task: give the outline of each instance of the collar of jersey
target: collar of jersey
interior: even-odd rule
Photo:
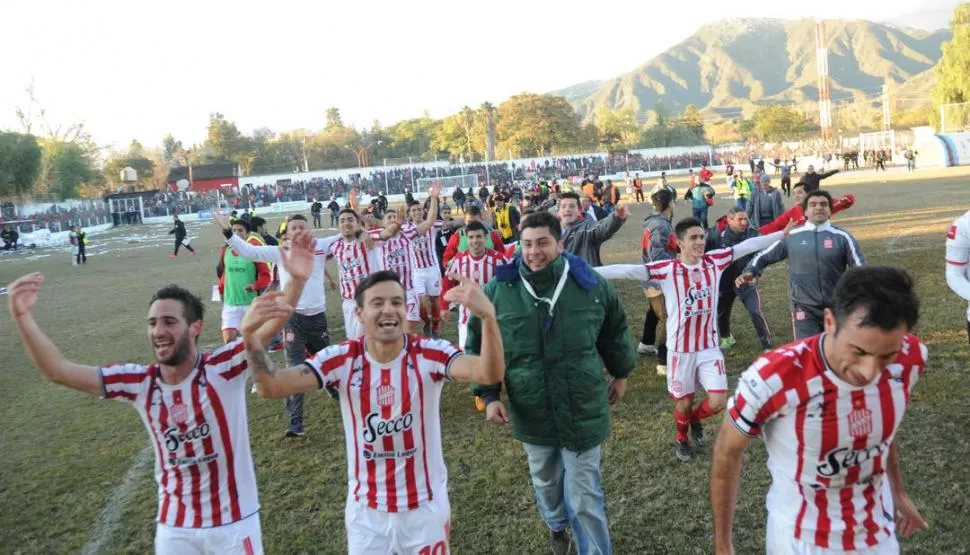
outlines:
[[[804,224],[804,229],[821,230],[827,230],[832,228],[830,219],[823,223],[818,225],[812,223],[808,221]]]

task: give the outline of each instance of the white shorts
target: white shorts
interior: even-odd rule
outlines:
[[[371,509],[349,497],[345,509],[345,523],[347,532],[348,554],[353,555],[385,555],[391,553],[397,553],[403,555],[447,555],[450,551],[449,541],[450,529],[450,506],[446,495],[438,495],[434,500],[414,510],[395,513],[384,512]]]
[[[794,537],[794,525],[786,519],[775,517],[769,512],[766,529],[766,554],[771,555],[842,555],[850,553],[854,555],[898,555],[900,551],[899,543],[894,533],[877,545],[849,552],[835,548],[823,548]]]
[[[681,399],[694,394],[697,384],[704,388],[707,393],[727,393],[726,368],[723,355],[719,348],[711,348],[699,352],[689,353],[668,352],[667,384],[668,392],[673,399]]]
[[[470,316],[464,306],[459,306],[457,315],[458,323],[458,348],[465,352],[465,344],[468,332],[468,322]]]
[[[237,330],[241,329],[241,324],[244,316],[249,307],[248,305],[223,305],[222,312],[222,322],[221,329],[226,330],[233,329]]]
[[[412,289],[407,292],[406,299],[407,321],[410,322],[420,322],[420,298],[416,290]]]
[[[189,555],[211,553],[249,555],[260,555],[264,553],[261,541],[261,530],[259,514],[256,513],[234,523],[222,526],[207,528],[182,528],[161,524],[157,524],[155,539],[155,555]]]
[[[363,334],[363,327],[357,318],[356,311],[357,306],[356,301],[344,299],[342,305],[342,310],[344,319],[346,340],[351,340],[360,338]]]
[[[442,278],[437,266],[427,268],[417,269],[414,270],[413,280],[415,289],[420,296],[440,296],[442,288]]]

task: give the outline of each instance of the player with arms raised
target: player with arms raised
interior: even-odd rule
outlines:
[[[785,231],[751,238],[731,247],[705,252],[705,229],[697,218],[685,218],[676,224],[674,231],[680,251],[680,258],[630,265],[612,265],[595,268],[607,279],[623,278],[655,283],[663,290],[668,317],[666,326],[667,368],[666,372],[668,392],[674,400],[674,415],[676,426],[676,457],[685,462],[692,460],[693,455],[688,436],[689,430],[697,444],[704,441],[702,420],[719,413],[725,406],[727,390],[726,368],[720,347],[716,319],[721,275],[735,260],[760,250],[781,239],[793,227],[791,222]],[[698,382],[708,394],[697,408],[693,408],[695,388]]]
[[[450,511],[447,493],[447,474],[441,446],[440,399],[443,385],[450,381],[485,383],[501,382],[504,376],[504,349],[493,306],[476,283],[466,278],[446,295],[447,301],[460,303],[483,321],[481,357],[467,356],[449,342],[406,334],[406,293],[395,273],[381,270],[363,280],[356,291],[357,315],[364,327],[364,337],[320,350],[302,366],[276,370],[265,351],[265,338],[270,337],[284,324],[273,312],[287,309],[276,299],[256,299],[242,326],[248,356],[260,396],[276,397],[337,386],[346,439],[349,488],[345,511],[348,546],[350,554],[371,553],[448,554]]]
[[[917,322],[919,305],[910,276],[899,268],[866,266],[847,270],[837,285],[830,308],[825,308],[823,333],[793,343],[759,357],[741,377],[718,436],[711,468],[711,491],[717,554],[733,553],[732,526],[744,452],[753,438],[763,435],[772,482],[767,497],[768,518],[766,540],[768,553],[814,554],[856,552],[871,554],[897,554],[900,550],[896,534],[906,538],[927,525],[907,495],[902,478],[899,455],[894,441],[915,384],[925,368],[928,353],[923,343],[910,332]]]
[[[948,230],[946,244],[946,281],[951,289],[966,301],[970,301],[970,211],[955,220]],[[968,340],[970,340],[970,308],[968,308],[967,319]]]
[[[355,292],[360,282],[378,267],[379,263],[373,256],[374,242],[361,229],[360,216],[354,211],[346,207],[338,213],[337,223],[340,239],[329,243],[326,252],[327,256],[335,261],[338,271],[339,288],[343,300],[342,309],[347,339],[357,339],[363,335],[363,329],[356,317],[356,303],[354,299]]]
[[[163,555],[181,555],[189,553],[262,553],[258,495],[249,439],[245,393],[249,368],[242,339],[235,340],[209,353],[200,353],[196,345],[202,330],[204,306],[198,297],[175,284],[158,290],[149,303],[147,332],[156,359],[152,365],[120,364],[101,367],[81,365],[67,360],[36,323],[32,312],[45,277],[35,273],[18,278],[9,288],[9,308],[29,357],[48,380],[87,393],[133,405],[148,431],[155,454],[154,478],[158,484],[158,510],[154,552]],[[285,293],[265,293],[268,317],[284,317],[291,312],[304,282],[309,278],[313,258],[310,235],[291,237],[291,250],[279,258],[292,277]],[[274,337],[257,332],[253,341],[268,342]]]

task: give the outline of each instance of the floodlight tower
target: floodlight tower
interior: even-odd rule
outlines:
[[[827,38],[824,23],[820,17],[816,20],[816,50],[817,60],[820,123],[821,135],[824,142],[832,139],[831,106],[829,83],[828,59],[827,50]]]

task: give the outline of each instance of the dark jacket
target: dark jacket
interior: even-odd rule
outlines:
[[[612,214],[594,223],[590,218],[577,219],[564,230],[562,236],[565,251],[580,257],[588,264],[592,266],[601,266],[600,245],[612,237],[623,225],[623,221]]]
[[[556,446],[580,453],[604,443],[610,433],[607,387],[602,368],[615,378],[626,378],[633,372],[636,362],[625,313],[613,286],[581,259],[564,252],[544,270],[534,273],[522,264],[521,256],[516,256],[511,263],[498,267],[496,277],[485,286],[484,293],[494,304],[504,344],[506,369],[504,384],[507,393],[513,436],[520,441],[537,445]],[[566,284],[556,304],[551,321],[546,303],[537,303],[521,284],[522,279],[528,279],[538,296],[551,297],[567,261],[570,266]],[[481,322],[473,315],[468,324],[467,352],[479,355],[481,344]],[[503,384],[476,385],[472,389],[487,402],[498,400]]]
[[[642,245],[642,258],[644,263],[673,259],[676,255],[668,249],[670,238],[674,231],[671,217],[655,212],[644,219],[645,230]]]
[[[175,220],[173,229],[168,233],[175,235],[177,241],[180,241],[185,238],[187,234],[184,223],[180,220]]]
[[[745,231],[740,233],[733,230],[730,226],[726,226],[722,229],[718,229],[718,226],[713,226],[707,231],[705,239],[705,252],[723,248],[732,247],[748,239],[759,236],[757,229],[750,225]],[[752,259],[758,253],[753,253],[737,259],[723,272],[719,285],[721,291],[729,291],[729,288],[735,288],[735,281],[743,272]],[[741,287],[748,287],[747,284]]]
[[[791,230],[787,238],[780,240],[755,256],[744,271],[759,276],[767,266],[785,259],[789,260],[789,298],[793,303],[820,310],[829,306],[838,280],[849,267],[865,265],[865,260],[858,242],[847,232],[827,222],[819,226],[809,223]]]
[[[754,190],[746,206],[746,211],[752,226],[758,228],[775,220],[785,212],[785,208],[783,202],[780,191],[772,187],[770,191],[768,191],[758,188]]]
[[[804,188],[806,193],[819,189],[821,180],[829,177],[839,172],[838,168],[830,171],[822,173],[804,174],[800,177],[800,182],[805,184]]]

